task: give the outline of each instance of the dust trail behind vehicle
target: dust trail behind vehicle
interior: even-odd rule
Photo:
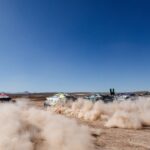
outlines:
[[[100,101],[93,103],[91,101],[80,99],[77,101],[72,103],[68,108],[67,104],[65,107],[59,106],[54,108],[54,111],[57,112],[62,113],[66,115],[75,117],[81,119],[91,122],[98,120],[99,121],[103,121],[105,126],[110,128],[111,127],[116,127],[125,128],[138,129],[142,128],[144,126],[150,126],[150,98],[142,97],[138,97],[136,100],[132,101],[133,100],[119,101],[114,101],[109,103],[105,103],[102,101]]]

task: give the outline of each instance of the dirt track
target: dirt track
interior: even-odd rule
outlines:
[[[150,149],[150,127],[146,127],[143,129],[139,130],[127,129],[111,128],[109,129],[102,126],[101,122],[87,123],[88,122],[79,121],[79,123],[87,125],[93,130],[94,128],[93,139],[94,137],[95,150],[146,150]],[[43,101],[32,101],[35,106],[42,107],[43,105]],[[100,130],[100,135],[99,133]]]
[[[136,150],[146,150],[150,149],[150,129],[139,130],[135,130],[117,129],[118,128],[111,129],[107,129],[101,128],[102,132],[100,136],[95,137],[95,144],[97,147],[97,149],[108,150]]]

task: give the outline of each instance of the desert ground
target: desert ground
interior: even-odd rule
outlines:
[[[96,121],[90,122],[75,118],[78,123],[78,124],[87,126],[90,128],[95,150],[146,150],[150,149],[150,127],[148,126],[146,126],[140,129],[130,129],[112,128],[108,128],[104,127],[101,121]],[[31,104],[34,106],[38,107],[40,109],[44,109],[43,107],[43,103],[47,95],[48,96],[51,94],[34,94],[32,95],[11,95],[14,99],[18,99],[23,97],[29,99]]]

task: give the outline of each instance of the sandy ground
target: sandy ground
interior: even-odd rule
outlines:
[[[101,128],[101,132],[102,132],[100,136],[95,136],[95,141],[96,149],[103,150],[136,150],[146,150],[150,149],[150,129],[138,130],[130,130],[114,128],[110,129]],[[94,128],[99,129],[99,127],[97,126]]]

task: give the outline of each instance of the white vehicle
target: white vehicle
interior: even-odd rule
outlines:
[[[44,103],[44,107],[50,106],[54,106],[59,103],[63,103],[61,104],[66,103],[67,100],[73,100],[73,101],[77,99],[75,97],[68,94],[60,93],[58,94],[57,94],[51,97],[47,97],[45,102]]]

